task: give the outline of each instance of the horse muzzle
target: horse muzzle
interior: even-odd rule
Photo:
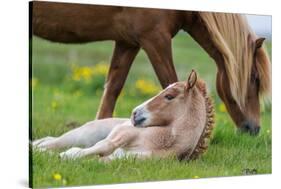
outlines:
[[[251,135],[255,136],[259,134],[260,129],[260,125],[257,124],[251,121],[246,121],[244,122],[243,122],[239,128],[239,131],[245,133],[249,133]]]
[[[136,110],[133,111],[131,119],[132,123],[135,127],[144,127],[143,124],[147,119],[145,116],[145,115],[144,111],[136,109]]]

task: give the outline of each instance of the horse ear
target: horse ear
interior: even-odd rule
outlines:
[[[186,86],[187,90],[193,88],[195,86],[197,79],[197,73],[193,70],[192,70],[188,78],[187,83],[187,88]]]
[[[261,37],[263,38],[258,38],[255,42],[255,48],[257,49],[261,48],[263,43],[266,38]]]

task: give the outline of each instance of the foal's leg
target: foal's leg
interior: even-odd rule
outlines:
[[[171,35],[168,33],[162,32],[156,31],[158,32],[153,32],[149,35],[146,36],[142,38],[141,43],[141,44],[143,48],[147,54],[151,62],[159,80],[163,88],[167,87],[168,85],[177,81],[178,81],[177,75],[174,67],[172,58],[171,39]]]
[[[42,143],[46,142],[47,141],[55,139],[55,137],[48,136],[40,139],[38,139],[33,142],[32,143],[33,146],[37,146],[41,144]]]
[[[112,58],[110,67],[104,91],[99,109],[96,118],[99,119],[110,117],[112,117],[113,112],[117,98],[119,95],[126,79],[130,68],[133,61],[135,57],[139,51],[139,47],[129,45],[125,43],[121,42],[116,42],[113,56]]]
[[[100,141],[93,146],[89,148],[83,148],[85,149],[75,147],[68,150],[64,152],[60,153],[60,157],[65,158],[81,158],[79,157],[98,155],[103,156],[107,156],[113,153],[117,148],[126,146],[127,145],[131,142],[137,138],[138,133],[138,129],[135,128],[131,126],[121,125],[122,126],[118,126],[112,130],[112,132],[105,139]]]
[[[54,149],[67,148],[75,146],[83,146],[87,147],[95,145],[95,144],[101,140],[102,140],[108,136],[111,131],[115,126],[114,124],[109,124],[107,120],[98,120],[90,122],[89,122],[78,128],[69,131],[58,137],[46,137],[41,139],[35,140],[32,144],[35,148],[44,149],[42,150],[50,149]]]

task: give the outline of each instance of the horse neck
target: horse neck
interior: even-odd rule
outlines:
[[[191,14],[192,13],[187,12],[185,16],[186,17],[183,26],[184,31],[188,32],[193,39],[212,57],[215,61],[217,65],[219,70],[224,70],[223,57],[221,53],[212,40],[212,39],[208,30],[204,23],[200,20],[199,15],[195,13]]]

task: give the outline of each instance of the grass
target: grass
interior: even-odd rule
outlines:
[[[213,61],[190,37],[183,33],[179,33],[173,42],[174,61],[180,79],[185,80],[189,71],[193,68],[197,70],[201,78],[206,80],[216,105],[216,125],[208,151],[197,160],[188,162],[180,162],[172,158],[163,160],[155,159],[142,160],[128,159],[115,160],[110,163],[99,162],[97,158],[85,158],[74,160],[59,160],[57,151],[53,154],[38,152],[32,152],[33,187],[73,186],[80,185],[107,184],[112,183],[183,179],[241,175],[246,174],[266,174],[271,173],[271,105],[264,106],[262,113],[262,128],[259,136],[253,137],[246,134],[237,134],[235,127],[229,116],[224,110],[223,106],[215,91],[215,78],[216,68]],[[57,136],[94,118],[101,98],[104,77],[92,77],[90,84],[86,81],[82,83],[71,80],[73,72],[72,65],[89,67],[102,62],[108,66],[113,47],[113,42],[99,42],[80,45],[66,45],[53,43],[37,38],[33,38],[32,75],[32,139],[48,136]],[[114,115],[118,117],[129,117],[132,109],[154,94],[142,94],[141,90],[135,89],[136,80],[143,79],[157,86],[160,85],[145,54],[141,52],[137,57],[130,72],[124,89],[118,100]],[[91,82],[100,83],[93,88]],[[269,53],[272,45],[268,42]],[[61,176],[54,179],[55,173]]]

